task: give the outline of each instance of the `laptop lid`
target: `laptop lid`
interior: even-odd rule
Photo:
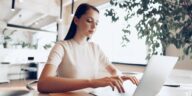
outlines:
[[[153,96],[157,95],[160,90],[168,77],[173,69],[178,59],[178,57],[165,56],[153,55],[149,61],[146,68],[142,78],[139,85],[138,86],[135,91],[133,95],[134,96]]]

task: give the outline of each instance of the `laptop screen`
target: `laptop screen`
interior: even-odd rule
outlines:
[[[154,96],[158,93],[165,82],[173,69],[178,59],[178,57],[164,56],[154,55],[154,57],[153,55],[149,61],[142,78],[139,85],[134,93],[134,95],[132,96]]]

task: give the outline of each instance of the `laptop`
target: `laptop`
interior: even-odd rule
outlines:
[[[116,92],[111,91],[111,89],[110,87],[106,88],[95,89],[97,90],[92,93],[95,94],[98,96],[132,96],[156,96],[159,92],[173,69],[178,59],[178,57],[165,56],[153,55],[149,61],[146,68],[140,81],[140,83],[137,87],[134,85],[130,83],[129,83],[125,85],[124,83],[124,85],[126,89],[124,90],[129,90],[125,93],[121,94],[116,91]],[[127,86],[131,87],[129,86],[134,87],[137,89],[133,90],[132,94],[130,91],[133,89],[128,89]],[[100,92],[101,91],[103,92]]]

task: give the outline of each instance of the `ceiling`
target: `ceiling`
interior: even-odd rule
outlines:
[[[56,22],[60,15],[60,0],[15,0],[15,11],[12,11],[11,9],[12,1],[14,0],[0,0],[0,32],[6,28],[2,27],[3,24],[1,23],[5,23],[5,25],[10,24],[7,26],[12,25],[16,25],[16,27],[37,28],[41,28]],[[63,0],[63,6],[70,4],[71,0]]]

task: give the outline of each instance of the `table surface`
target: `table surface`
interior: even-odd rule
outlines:
[[[169,87],[163,86],[158,95],[156,96],[192,96],[192,71],[188,70],[174,70],[171,75],[166,84],[178,84],[181,86],[179,87]],[[25,96],[95,96],[93,95],[83,91],[71,92],[59,93],[43,94],[36,91],[31,91],[29,93],[31,94],[27,95],[23,95]],[[94,90],[96,90],[100,93],[99,94],[98,96],[106,96],[107,93],[107,96],[115,96],[112,91],[109,91],[110,86],[109,88],[99,88]],[[135,85],[131,85],[131,88],[127,89],[129,93],[134,92],[134,91],[136,87]],[[9,93],[18,92],[23,93],[21,92],[25,93],[26,89],[25,91],[17,90],[12,90],[14,91],[9,90]],[[4,92],[0,92],[0,96],[5,96],[7,95],[2,95],[3,93]],[[120,95],[118,96],[122,96],[124,95]],[[21,96],[23,96],[22,95],[18,95]]]
[[[173,70],[173,71],[169,77],[169,78],[166,83],[167,84],[178,84],[181,86],[179,87],[171,87],[163,86],[158,95],[156,96],[192,96],[192,71],[190,70]],[[81,92],[72,92],[60,93],[44,94],[39,94],[36,96],[95,96],[91,94],[88,94],[90,93],[79,91]],[[102,88],[98,89],[100,92],[98,96],[115,96],[113,92],[108,90],[107,88],[105,89],[106,88]],[[137,86],[132,85],[131,87],[133,87],[129,89],[128,88],[129,92],[134,92],[134,91],[136,87]],[[121,96],[126,96],[124,95],[118,95]],[[106,91],[103,91],[104,90]]]

